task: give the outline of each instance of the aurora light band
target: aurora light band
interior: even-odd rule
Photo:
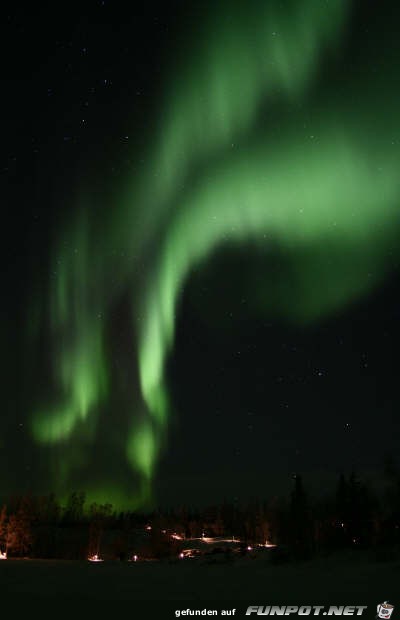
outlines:
[[[293,287],[275,300],[275,311],[295,323],[315,322],[370,292],[393,267],[398,250],[400,180],[399,169],[399,144],[392,138],[399,135],[398,91],[383,88],[397,73],[389,51],[382,50],[383,73],[376,74],[376,84],[362,76],[344,76],[341,96],[326,89],[323,95],[314,96],[326,62],[336,63],[353,8],[349,0],[266,2],[219,2],[197,27],[197,32],[165,73],[166,84],[144,166],[116,197],[104,221],[97,221],[88,199],[78,211],[78,217],[55,243],[53,260],[58,266],[50,284],[49,309],[53,347],[53,404],[39,404],[31,419],[34,441],[52,446],[52,462],[56,483],[64,490],[78,477],[97,432],[100,408],[106,409],[114,388],[107,358],[107,318],[115,301],[127,290],[132,301],[133,364],[137,369],[137,383],[132,385],[129,434],[119,441],[133,472],[130,486],[116,480],[101,487],[104,497],[128,497],[139,507],[150,498],[159,453],[165,448],[166,429],[172,412],[165,376],[165,360],[173,348],[176,311],[181,288],[195,266],[203,264],[218,246],[251,242],[263,248],[273,239],[285,247],[294,271]],[[268,289],[258,292],[254,302],[260,313],[270,311]],[[270,119],[279,115],[279,131]]]

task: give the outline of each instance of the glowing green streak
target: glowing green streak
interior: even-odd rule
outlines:
[[[176,206],[177,196],[185,186],[188,175],[210,162],[210,158],[224,158],[237,140],[241,140],[256,122],[265,103],[301,100],[318,69],[325,50],[337,45],[351,5],[345,0],[326,2],[288,0],[284,2],[252,0],[251,6],[245,2],[220,1],[217,10],[213,3],[203,23],[195,24],[201,35],[189,42],[192,48],[190,55],[180,48],[177,52],[179,59],[173,69],[174,77],[166,88],[167,96],[160,114],[156,141],[149,156],[150,162],[126,197],[120,224],[116,228],[115,238],[130,248],[143,248],[162,223],[161,218]],[[139,215],[132,207],[132,200],[143,205]]]
[[[146,423],[137,428],[132,434],[128,442],[127,452],[128,458],[134,467],[135,468],[142,472],[146,479],[150,480],[156,455],[156,450],[155,435],[150,424]]]
[[[400,183],[398,175],[398,161],[387,159],[384,171],[378,172],[375,159],[344,138],[328,133],[324,139],[312,144],[297,143],[292,134],[290,146],[285,143],[280,150],[259,149],[247,150],[245,159],[240,157],[228,159],[212,180],[203,183],[179,212],[169,227],[143,314],[147,318],[140,340],[140,374],[142,391],[151,412],[157,419],[163,419],[166,412],[163,400],[156,396],[163,388],[163,363],[173,340],[175,308],[182,283],[192,267],[207,256],[216,245],[227,240],[241,241],[265,231],[298,251],[305,247],[316,249],[312,262],[299,268],[300,290],[305,289],[305,300],[288,299],[281,312],[299,320],[311,320],[342,305],[370,288],[382,275],[384,255],[397,214]],[[342,254],[348,258],[349,251],[355,261],[360,252],[362,258],[350,268],[346,262],[326,266],[312,284],[314,291],[309,286],[310,273],[315,276],[321,268],[320,256]],[[384,233],[383,239],[379,239],[379,230]]]
[[[96,410],[106,399],[108,381],[103,344],[103,315],[128,284],[134,291],[140,389],[143,402],[138,399],[123,453],[141,481],[130,497],[138,504],[148,499],[157,456],[162,448],[169,407],[163,364],[173,344],[175,314],[180,290],[194,265],[204,261],[219,244],[252,240],[265,247],[264,235],[279,241],[287,250],[293,265],[293,290],[284,289],[274,310],[297,322],[312,321],[345,305],[378,283],[389,266],[391,246],[395,246],[398,229],[396,213],[399,203],[399,156],[390,145],[390,123],[376,128],[345,103],[342,109],[327,102],[317,110],[307,98],[329,49],[339,47],[350,4],[347,0],[264,2],[220,2],[201,25],[195,25],[200,34],[190,54],[178,50],[184,61],[176,63],[159,118],[160,124],[148,156],[148,164],[130,188],[117,213],[114,209],[102,228],[90,232],[83,220],[62,242],[53,267],[57,273],[52,282],[51,312],[55,360],[55,379],[60,395],[53,410],[35,416],[33,427],[37,441],[55,443],[68,440],[83,450],[95,431]],[[269,117],[280,106],[283,130],[279,135],[272,135]],[[299,108],[302,104],[311,110],[313,129],[303,129]],[[260,310],[270,309],[268,289],[255,292]],[[62,466],[66,481],[75,458],[64,453]],[[392,103],[385,117],[397,118],[397,105]]]
[[[61,400],[50,413],[40,413],[34,419],[33,430],[36,439],[43,442],[53,442],[67,439],[78,428],[86,434],[94,430],[94,424],[87,425],[88,414],[105,397],[107,389],[106,366],[103,349],[103,339],[101,331],[101,316],[98,308],[96,316],[96,293],[90,285],[92,271],[89,265],[87,234],[87,224],[82,218],[72,236],[72,242],[54,262],[55,268],[52,273],[51,290],[52,297],[51,318],[53,336],[58,352],[58,360],[54,368],[55,378],[61,392]],[[86,427],[81,427],[86,421]]]
[[[143,215],[140,228],[142,236],[149,219],[171,206],[168,201],[171,194],[177,194],[187,175],[194,166],[202,166],[206,159],[219,154],[224,160],[233,146],[232,140],[240,139],[257,119],[261,102],[290,98],[300,98],[319,65],[321,51],[336,41],[347,16],[348,3],[340,1],[331,4],[290,2],[290,7],[275,3],[255,2],[252,11],[242,3],[235,4],[236,12],[222,10],[217,15],[213,10],[210,22],[205,27],[200,45],[187,64],[182,67],[167,103],[161,143],[156,148],[155,162],[151,167],[151,177],[146,179],[143,201],[150,206]],[[179,281],[160,267],[165,279],[162,288],[170,292],[161,295],[149,293],[156,299],[147,303],[144,310],[145,317],[150,312],[142,337],[140,360],[140,374],[142,393],[151,413],[161,424],[165,423],[168,406],[168,395],[162,380],[162,364],[165,354],[164,340],[172,343],[174,302],[174,283],[179,287]],[[183,277],[190,268],[191,262],[189,254],[185,268],[177,266]],[[186,205],[172,204],[172,208],[186,209]],[[150,370],[152,365],[158,370]]]

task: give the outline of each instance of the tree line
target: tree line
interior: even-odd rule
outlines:
[[[268,543],[277,545],[277,556],[292,559],[307,559],[316,554],[326,554],[342,549],[375,549],[376,553],[392,557],[400,550],[400,473],[391,462],[387,462],[385,472],[385,481],[380,493],[375,493],[354,473],[340,476],[335,487],[324,499],[311,498],[301,475],[294,474],[291,493],[288,497],[265,500],[255,499],[243,506],[227,501],[200,509],[183,506],[173,509],[160,509],[145,513],[134,511],[116,511],[111,504],[87,504],[84,492],[72,492],[63,507],[53,492],[41,497],[28,495],[9,499],[0,509],[0,552],[10,557],[81,559],[100,554],[106,546],[109,558],[128,559],[138,551],[142,557],[157,558],[176,556],[188,538],[223,537],[240,540],[243,547]]]

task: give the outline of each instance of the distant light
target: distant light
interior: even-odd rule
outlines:
[[[193,557],[194,553],[200,551],[197,549],[185,549],[181,552],[180,557],[184,557],[188,558]]]
[[[146,530],[150,531],[152,528],[152,526],[151,525],[147,525],[146,528]]]
[[[234,538],[212,537],[207,537],[203,535],[201,538],[193,537],[184,539],[187,541],[195,541],[197,540],[207,544],[224,543],[233,543],[231,542],[240,543],[240,539],[233,537]]]
[[[0,560],[6,560],[7,558],[7,554],[6,552],[2,553],[0,550]]]
[[[248,551],[251,551],[252,549],[251,545],[250,547],[249,545],[247,548]]]
[[[138,556],[136,555],[133,556],[133,561],[137,562],[136,561],[138,560]]]
[[[184,558],[184,553],[181,552],[179,555],[179,556],[181,559]]]
[[[103,561],[96,553],[95,555],[89,556],[88,559],[89,561],[94,562],[101,562]]]

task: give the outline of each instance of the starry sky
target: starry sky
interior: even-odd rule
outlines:
[[[3,400],[0,428],[1,493],[57,491],[62,497],[74,489],[84,489],[90,499],[126,506],[197,504],[287,493],[293,472],[300,472],[312,490],[320,494],[339,473],[355,470],[378,485],[386,456],[398,459],[399,438],[398,405],[400,202],[399,46],[396,30],[399,9],[391,2],[321,2],[256,2],[177,2],[133,9],[125,3],[104,0],[79,6],[24,3],[1,9],[3,59],[2,85],[3,291],[1,309]]]

